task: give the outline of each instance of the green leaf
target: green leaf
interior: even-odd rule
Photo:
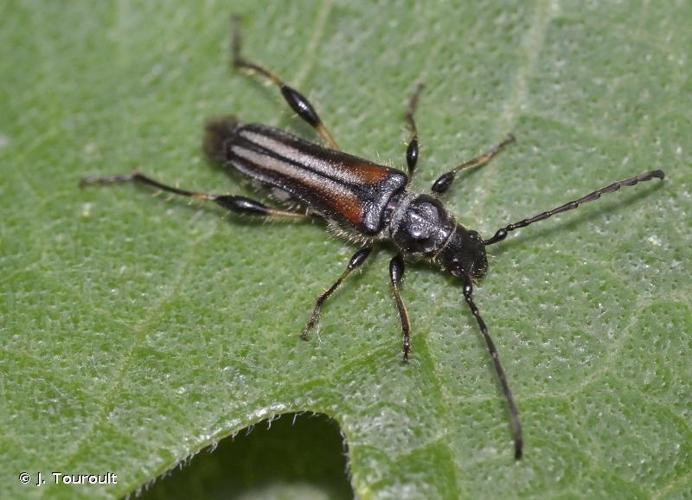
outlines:
[[[258,6],[253,2],[5,2],[0,8],[0,192],[4,206],[0,235],[0,465],[0,497],[118,497],[132,492],[193,454],[270,417],[289,412],[315,412],[334,418],[346,438],[353,491],[361,498],[430,498],[526,496],[681,497],[691,495],[690,368],[690,113],[689,49],[692,45],[690,3],[572,2],[415,3],[392,5],[327,0]],[[495,340],[521,412],[525,436],[525,459],[514,462],[506,406],[475,322],[463,304],[459,283],[422,264],[409,265],[403,290],[414,331],[412,361],[402,366],[400,329],[388,287],[386,247],[324,307],[320,335],[306,343],[297,339],[316,296],[338,276],[355,248],[326,234],[322,224],[258,224],[225,216],[216,208],[153,196],[131,186],[78,190],[81,175],[143,170],[164,181],[215,192],[252,193],[204,161],[199,147],[205,118],[234,112],[245,121],[270,123],[313,137],[312,131],[290,115],[275,89],[229,71],[227,47],[229,9],[244,15],[244,54],[277,72],[309,96],[344,150],[402,168],[405,148],[404,106],[415,81],[427,82],[417,117],[422,149],[414,189],[425,190],[439,174],[515,132],[519,142],[491,164],[459,178],[445,199],[462,222],[488,236],[498,227],[575,198],[612,181],[661,167],[668,179],[640,185],[513,235],[508,242],[489,248],[491,270],[474,295]],[[104,487],[52,485],[51,472],[118,474],[117,485]],[[21,471],[44,474],[44,486],[19,484]]]

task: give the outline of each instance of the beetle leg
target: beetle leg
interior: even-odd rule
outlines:
[[[403,338],[403,362],[408,361],[408,357],[411,349],[410,338],[411,325],[406,307],[401,297],[400,290],[400,286],[405,270],[404,262],[401,254],[398,254],[390,260],[390,277],[391,285],[401,323]]]
[[[241,42],[239,24],[239,19],[236,15],[231,18],[232,26],[231,45],[232,61],[234,68],[261,75],[279,88],[283,97],[290,107],[306,122],[312,126],[330,148],[338,149],[338,146],[330,132],[325,126],[314,108],[307,98],[298,91],[284,83],[279,76],[263,67],[242,57],[241,52]]]
[[[304,340],[308,339],[310,334],[316,327],[319,321],[321,309],[324,302],[330,297],[353,270],[359,267],[366,261],[372,250],[373,246],[367,246],[358,250],[351,258],[346,268],[334,283],[316,299],[315,305],[309,320],[302,332],[301,336]]]
[[[94,176],[82,178],[80,182],[81,187],[89,185],[106,185],[130,182],[151,186],[160,190],[191,198],[196,200],[211,201],[234,213],[275,218],[305,218],[309,216],[303,213],[278,209],[265,205],[260,202],[246,197],[234,195],[220,195],[190,191],[167,185],[159,182],[135,170],[135,172],[127,175],[105,176]]]
[[[515,142],[515,137],[510,133],[505,140],[494,146],[487,152],[479,156],[457,166],[440,176],[433,184],[431,189],[434,194],[441,194],[446,192],[451,185],[457,173],[462,170],[478,167],[485,165],[504,149],[508,145]]]
[[[411,134],[406,153],[406,159],[409,177],[409,182],[412,177],[416,166],[419,154],[418,139],[418,133],[414,117],[415,112],[418,104],[420,93],[424,87],[424,83],[418,83],[410,96],[405,118]]]

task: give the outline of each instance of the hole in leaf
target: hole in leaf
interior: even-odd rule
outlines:
[[[266,498],[342,499],[353,499],[353,492],[347,476],[347,458],[344,443],[337,422],[324,415],[290,413],[270,422],[265,420],[248,429],[240,431],[235,437],[223,439],[213,452],[203,451],[191,459],[188,465],[175,469],[159,479],[142,494],[142,499],[209,498],[257,499]]]

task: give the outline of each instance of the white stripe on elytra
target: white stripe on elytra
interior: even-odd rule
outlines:
[[[294,162],[304,165],[309,169],[320,173],[324,176],[336,179],[342,182],[350,184],[362,184],[362,177],[353,174],[350,168],[340,163],[333,163],[306,153],[296,148],[263,134],[245,129],[243,129],[238,132],[240,136],[270,151],[272,151]]]
[[[262,154],[235,144],[231,146],[231,152],[235,155],[259,166],[259,172],[257,168],[246,167],[239,162],[233,163],[236,168],[247,175],[252,178],[257,178],[272,185],[276,185],[276,179],[270,177],[271,172],[281,175],[289,180],[294,179],[299,183],[311,186],[324,186],[326,191],[349,197],[352,203],[358,203],[358,197],[344,186],[340,183],[309,170],[305,169],[297,169],[292,165],[268,155]],[[260,170],[268,170],[270,173],[265,173]],[[284,190],[286,186],[277,186]],[[299,193],[292,193],[296,195]]]

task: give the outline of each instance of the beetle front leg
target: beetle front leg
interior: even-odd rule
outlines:
[[[516,141],[515,137],[510,133],[505,140],[494,146],[487,152],[479,156],[461,164],[440,176],[432,185],[431,191],[436,194],[441,194],[447,191],[451,185],[457,173],[463,170],[482,166],[488,163],[508,145]]]
[[[407,362],[411,348],[410,335],[411,328],[409,316],[407,310],[400,293],[400,286],[405,270],[404,262],[401,254],[398,254],[390,260],[390,277],[391,285],[401,323],[403,338],[403,361]]]
[[[351,258],[346,268],[335,282],[316,299],[315,305],[310,318],[301,335],[302,340],[307,340],[311,332],[316,328],[319,321],[321,309],[323,304],[337,289],[341,284],[351,273],[355,269],[360,267],[366,260],[370,254],[373,248],[372,246],[366,246],[357,251]]]

